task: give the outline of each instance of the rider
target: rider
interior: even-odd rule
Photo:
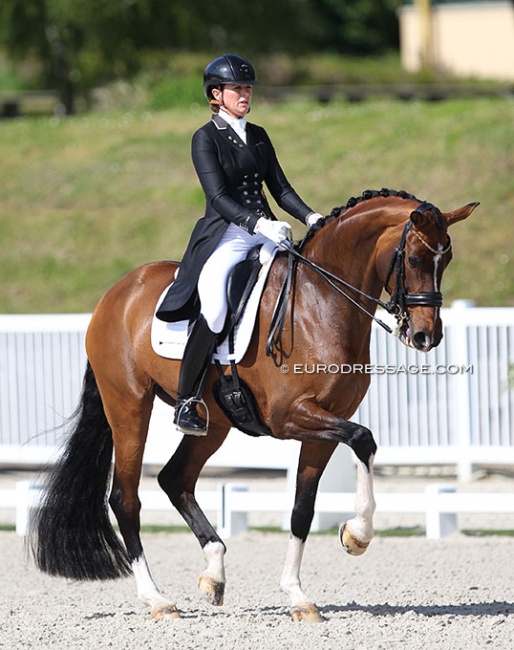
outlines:
[[[291,238],[291,226],[286,222],[278,221],[271,210],[263,190],[263,181],[280,208],[310,227],[323,217],[307,206],[290,185],[278,161],[269,137],[263,128],[244,120],[250,109],[253,85],[258,83],[251,63],[239,55],[226,54],[210,62],[204,71],[203,86],[205,95],[214,114],[209,122],[194,133],[192,140],[192,160],[206,198],[205,215],[196,223],[175,281],[158,309],[157,316],[164,321],[195,320],[187,341],[181,366],[174,422],[185,434],[206,435],[206,423],[197,413],[196,404],[201,398],[203,381],[215,347],[217,335],[223,330],[227,313],[226,283],[229,272],[255,246],[270,240],[279,244]]]

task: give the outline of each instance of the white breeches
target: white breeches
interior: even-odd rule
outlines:
[[[209,327],[214,333],[218,333],[223,329],[228,309],[226,290],[228,276],[231,269],[239,262],[246,259],[248,252],[254,247],[261,244],[269,243],[269,239],[258,233],[252,235],[234,224],[230,224],[216,248],[206,262],[200,274],[198,282],[198,291],[201,307],[201,312],[206,320]]]

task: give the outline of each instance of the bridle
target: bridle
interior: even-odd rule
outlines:
[[[366,293],[308,259],[300,253],[307,238],[304,238],[296,247],[286,241],[281,246],[288,254],[288,269],[279,293],[271,319],[266,348],[266,353],[269,357],[274,349],[280,342],[284,326],[287,307],[291,292],[292,280],[297,264],[301,262],[310,268],[327,281],[330,286],[389,333],[393,333],[392,328],[374,315],[344,290],[349,290],[371,301],[395,317],[397,321],[397,332],[408,319],[407,309],[411,307],[441,307],[443,303],[442,293],[438,291],[408,293],[405,287],[405,253],[407,234],[411,231],[427,249],[438,255],[444,255],[451,250],[451,240],[448,235],[447,246],[441,250],[434,249],[416,229],[410,218],[404,227],[398,246],[393,253],[383,287],[391,294],[391,299],[386,303]],[[428,210],[436,210],[435,206],[427,202],[423,202],[414,211],[422,213]],[[388,288],[393,273],[395,274],[394,289],[390,293]]]
[[[406,318],[406,309],[409,307],[424,306],[435,307],[441,307],[443,303],[443,297],[440,291],[421,292],[409,294],[405,288],[405,252],[406,240],[408,232],[412,232],[425,247],[433,253],[437,255],[443,255],[450,251],[451,247],[451,240],[448,234],[447,246],[441,250],[437,250],[432,247],[416,229],[410,218],[403,230],[400,242],[394,253],[390,263],[384,286],[386,291],[394,269],[396,274],[394,290],[391,295],[391,299],[384,307],[388,312],[393,314],[398,317]],[[416,210],[416,212],[422,212],[435,207],[428,203],[423,203]]]

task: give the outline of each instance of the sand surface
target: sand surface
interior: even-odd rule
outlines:
[[[245,533],[227,541],[227,586],[224,606],[216,608],[204,601],[196,588],[198,575],[204,567],[203,554],[191,533],[145,534],[143,539],[148,560],[159,587],[182,611],[182,619],[158,622],[151,620],[147,608],[138,601],[132,577],[108,583],[76,583],[39,573],[24,555],[23,539],[12,532],[0,532],[0,555],[3,567],[0,579],[0,649],[72,650],[86,648],[173,650],[204,649],[279,650],[300,649],[427,649],[470,650],[490,647],[499,650],[514,648],[514,538],[500,537],[468,537],[458,534],[444,540],[375,538],[366,554],[358,559],[344,554],[335,535],[312,535],[308,540],[302,574],[304,589],[319,607],[326,621],[320,624],[292,623],[287,598],[278,588],[288,533]]]

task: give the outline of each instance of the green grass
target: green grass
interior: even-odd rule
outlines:
[[[414,527],[396,527],[387,529],[375,530],[375,536],[383,538],[396,538],[425,537],[426,531],[421,527],[416,526]],[[510,529],[467,529],[460,531],[463,535],[471,537],[487,537],[491,536],[514,537],[514,530]],[[189,533],[190,529],[186,526],[148,525],[142,525],[141,530],[145,533]],[[253,526],[249,528],[250,532],[257,532],[269,534],[284,534],[288,532],[279,527],[267,527]],[[315,532],[311,532],[311,535],[338,535],[338,527],[327,530]]]
[[[0,240],[3,244],[0,259],[0,313],[88,312],[119,277],[137,265],[156,259],[180,259],[195,221],[202,215],[204,199],[189,158],[191,133],[209,118],[208,108],[194,104],[189,108],[92,113],[70,118],[31,118],[0,122]],[[442,282],[446,305],[455,298],[471,298],[481,305],[514,306],[514,269],[512,257],[514,198],[514,102],[508,98],[414,102],[380,100],[357,103],[336,102],[326,105],[298,101],[272,106],[259,99],[257,91],[250,119],[267,127],[288,177],[302,196],[315,210],[325,213],[368,188],[405,189],[447,211],[476,200],[482,204],[467,221],[453,226],[454,259]],[[295,225],[297,238],[304,228]]]
[[[425,535],[425,531],[420,527],[408,528],[399,527],[399,528],[384,529],[375,531],[375,536],[384,538],[401,537],[421,537]],[[186,526],[154,524],[146,524],[141,526],[141,533],[156,534],[163,533],[167,534],[180,533],[191,533],[190,529]],[[487,537],[491,536],[514,537],[514,530],[510,529],[472,529],[460,531],[462,534],[472,537]],[[287,532],[278,527],[251,527],[249,531],[271,534],[284,534]],[[310,533],[313,535],[337,535],[339,529],[335,528],[325,531]],[[15,524],[0,524],[0,531],[9,532],[15,532]]]
[[[470,529],[468,530],[464,530],[461,532],[467,536],[476,537],[493,536],[514,537],[514,529],[496,529],[488,530]]]

